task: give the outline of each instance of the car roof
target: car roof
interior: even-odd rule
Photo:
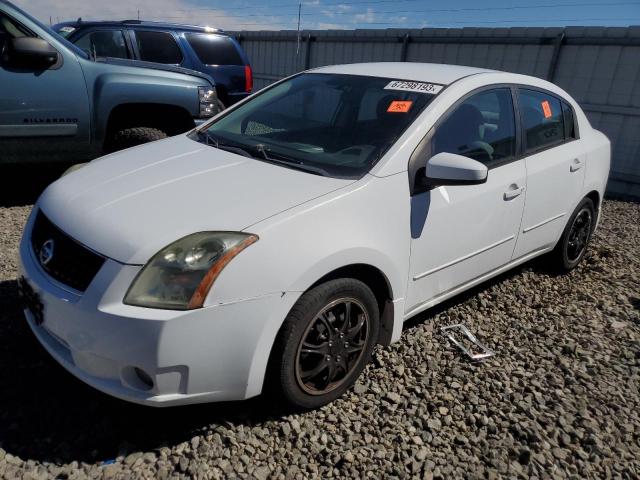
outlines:
[[[397,62],[379,62],[377,63],[362,63],[338,65],[317,68],[310,71],[317,73],[327,73],[369,76],[427,82],[446,85],[450,84],[464,77],[481,73],[494,73],[498,71],[472,67],[454,65],[427,63]]]
[[[145,29],[181,31],[211,33],[224,34],[223,30],[207,26],[203,26],[182,24],[162,22],[143,21],[131,20],[83,21],[85,20],[63,22],[56,25],[56,28],[67,26],[75,28],[101,26],[105,27],[120,26],[127,26],[144,27]]]

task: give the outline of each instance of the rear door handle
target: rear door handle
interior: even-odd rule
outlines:
[[[577,158],[573,160],[570,166],[570,172],[575,172],[582,168],[582,162],[578,159]]]
[[[510,200],[517,197],[522,194],[525,190],[525,186],[519,187],[515,184],[511,184],[509,191],[508,189],[504,194],[504,200]]]

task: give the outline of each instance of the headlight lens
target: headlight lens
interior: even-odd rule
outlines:
[[[124,303],[137,306],[177,310],[188,310],[202,307],[204,300],[215,280],[226,265],[242,250],[258,240],[258,236],[233,232],[201,232],[184,237],[159,251],[142,269],[127,292]]]
[[[200,117],[206,118],[214,115],[218,113],[217,100],[217,95],[215,89],[208,87],[198,87],[199,94],[200,112]]]

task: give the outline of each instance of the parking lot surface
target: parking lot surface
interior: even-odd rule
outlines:
[[[23,319],[16,299],[17,247],[30,206],[0,206],[0,478],[126,478],[135,477],[260,478],[492,478],[501,477],[574,478],[640,477],[640,204],[606,200],[601,224],[583,264],[569,276],[553,276],[539,260],[510,272],[407,322],[401,342],[379,349],[352,392],[321,410],[295,415],[262,398],[230,404],[213,404],[158,410],[132,405],[110,398],[81,383],[56,364],[36,342]],[[479,365],[467,361],[439,331],[442,326],[463,322],[497,354]]]

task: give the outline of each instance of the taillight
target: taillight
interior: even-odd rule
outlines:
[[[253,87],[253,78],[252,69],[250,65],[245,65],[245,91],[250,93],[252,91]]]

